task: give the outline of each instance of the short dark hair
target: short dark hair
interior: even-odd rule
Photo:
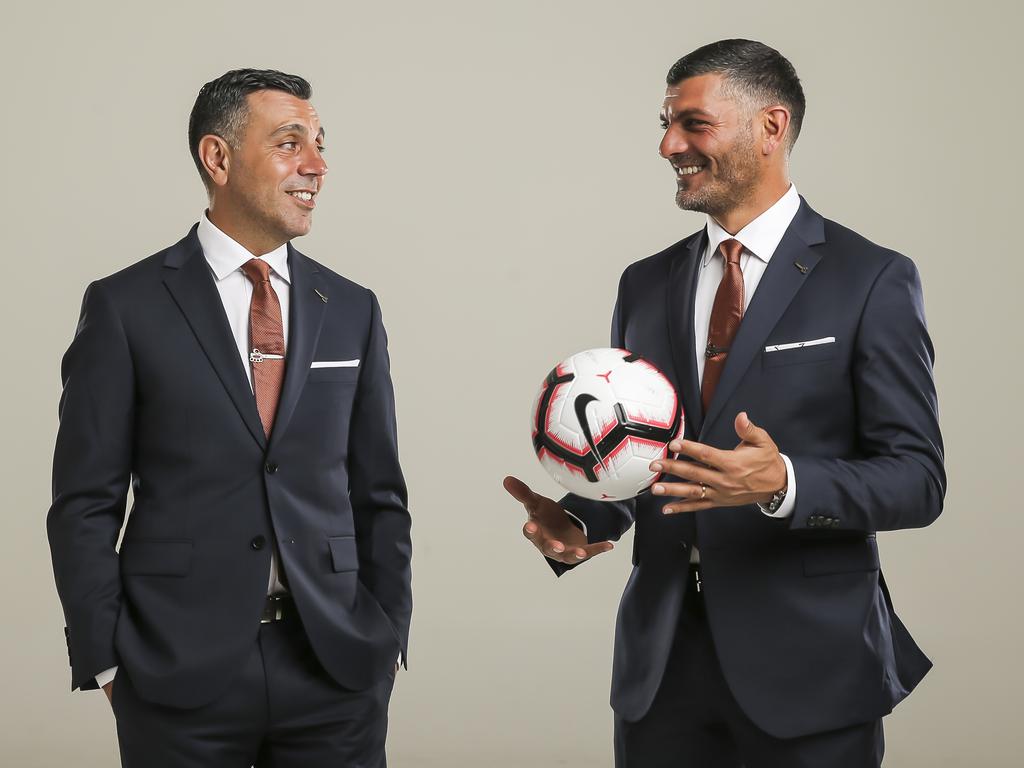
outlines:
[[[745,96],[759,103],[763,107],[779,103],[788,108],[791,116],[789,147],[793,146],[799,134],[805,111],[806,102],[800,81],[792,64],[776,50],[760,42],[742,39],[727,39],[708,44],[697,49],[678,60],[669,71],[666,79],[668,86],[675,86],[685,79],[706,74],[720,74],[728,86],[736,88]]]
[[[312,92],[310,84],[302,77],[273,70],[235,69],[203,85],[199,92],[191,112],[188,127],[188,139],[193,160],[205,184],[209,188],[209,179],[199,157],[198,142],[205,135],[212,134],[220,137],[234,149],[240,145],[249,112],[247,97],[250,93],[268,89],[283,91],[301,99],[308,100]]]

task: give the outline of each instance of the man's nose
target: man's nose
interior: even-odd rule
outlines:
[[[328,170],[327,165],[321,152],[316,145],[311,144],[306,146],[300,158],[301,161],[299,169],[299,173],[304,176],[308,175],[321,176],[325,175]]]
[[[676,126],[672,124],[665,132],[659,145],[659,155],[668,160],[672,155],[684,153],[688,148],[688,144],[686,143],[681,130]]]

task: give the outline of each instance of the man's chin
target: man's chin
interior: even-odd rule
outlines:
[[[675,198],[676,205],[683,210],[705,213],[709,213],[707,202],[705,198],[701,196],[686,192],[681,189],[677,191]]]
[[[312,215],[311,213],[300,220],[289,222],[287,229],[289,240],[306,235],[310,232],[312,225]]]

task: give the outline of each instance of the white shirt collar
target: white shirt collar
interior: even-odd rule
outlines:
[[[213,224],[204,211],[198,226],[197,234],[205,257],[219,282],[255,256]],[[276,249],[259,257],[270,265],[273,272],[290,285],[290,277],[288,262],[287,244],[283,244]]]
[[[795,185],[791,184],[786,193],[769,208],[734,235],[729,234],[710,215],[707,220],[708,245],[702,266],[706,267],[712,257],[716,253],[721,242],[728,239],[736,239],[750,252],[766,263],[770,261],[771,257],[799,209],[800,201]]]

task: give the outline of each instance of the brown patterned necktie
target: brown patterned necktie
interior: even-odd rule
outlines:
[[[706,412],[711,402],[727,358],[730,347],[742,320],[744,307],[744,282],[739,260],[744,246],[736,239],[727,239],[720,244],[719,250],[725,261],[725,270],[715,297],[709,325],[708,343],[705,352],[706,358],[701,389],[703,407]]]
[[[270,436],[283,383],[285,368],[285,348],[281,308],[279,299],[270,282],[270,265],[261,259],[254,258],[242,265],[242,270],[254,287],[250,307],[250,359],[254,392],[258,410],[266,435]]]

